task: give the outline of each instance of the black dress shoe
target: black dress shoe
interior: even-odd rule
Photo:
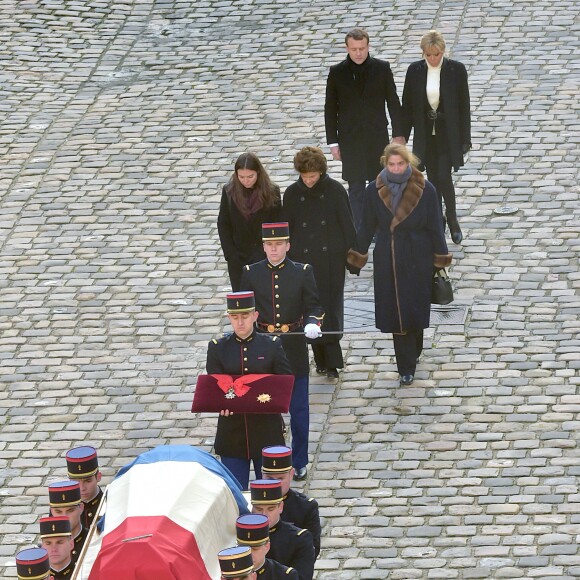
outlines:
[[[337,370],[338,369],[332,368],[331,369],[327,369],[327,370],[326,374],[328,378],[334,379],[338,379],[339,378],[339,374]]]
[[[451,237],[453,242],[458,245],[462,242],[463,238],[461,229],[460,229],[458,225],[456,230],[451,232]]]
[[[462,233],[457,218],[448,216],[448,223],[452,241],[456,244],[460,244],[463,238]]]
[[[410,374],[406,374],[408,375],[400,375],[400,384],[405,385],[409,385],[413,383],[414,379],[414,375]]]
[[[297,481],[302,481],[306,479],[308,472],[307,467],[305,466],[303,467],[295,470],[295,473],[293,479]]]
[[[317,365],[316,369],[316,373],[322,375],[328,374],[327,373],[327,369],[326,369],[322,367],[318,367]]]

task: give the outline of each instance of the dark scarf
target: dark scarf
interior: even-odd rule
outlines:
[[[354,81],[358,91],[361,95],[363,93],[365,86],[367,77],[368,65],[370,61],[370,56],[367,56],[366,60],[360,65],[356,63],[347,54],[347,60],[349,68],[353,76]]]
[[[232,196],[233,201],[245,220],[249,220],[251,216],[262,208],[262,201],[257,191],[244,188],[243,194],[239,200]]]
[[[384,185],[388,187],[392,194],[391,202],[392,206],[392,213],[395,214],[400,201],[409,179],[411,177],[412,169],[411,165],[409,164],[406,170],[400,174],[391,173],[386,167],[379,174],[381,180]]]

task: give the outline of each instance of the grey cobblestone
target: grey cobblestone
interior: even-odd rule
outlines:
[[[437,325],[426,332],[426,346],[412,388],[399,388],[391,338],[375,331],[343,339],[346,365],[337,384],[311,376],[312,433],[310,478],[301,487],[319,501],[324,522],[323,547],[315,576],[320,579],[531,578],[580,578],[579,420],[579,286],[578,132],[576,3],[566,0],[509,3],[504,0],[396,4],[384,23],[385,3],[230,1],[178,2],[12,2],[0,0],[0,418],[0,577],[14,578],[14,553],[36,541],[36,520],[46,510],[46,483],[65,474],[63,455],[72,444],[87,443],[98,447],[105,481],[142,450],[164,443],[193,444],[211,451],[217,418],[189,413],[195,377],[203,368],[207,341],[224,330],[223,305],[228,273],[219,251],[216,223],[220,192],[240,151],[255,150],[282,190],[295,179],[291,159],[304,144],[324,145],[323,101],[327,67],[344,56],[343,33],[356,24],[368,28],[374,55],[390,60],[400,94],[407,64],[420,57],[418,39],[434,26],[445,33],[450,54],[468,67],[473,108],[473,147],[466,165],[455,176],[464,243],[450,248],[455,257],[450,272],[458,305],[469,308],[465,325]],[[349,296],[369,298],[373,267],[368,266],[346,285]],[[508,216],[493,213],[501,205],[515,206],[518,212]],[[340,178],[340,163],[329,161],[329,174]]]

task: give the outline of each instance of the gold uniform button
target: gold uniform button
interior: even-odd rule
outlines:
[[[277,295],[276,293],[275,298],[278,299],[279,297],[278,293]]]
[[[278,313],[276,314],[276,318],[280,318],[281,315]]]
[[[275,289],[278,289],[280,287],[277,285],[275,285]]]
[[[247,357],[243,357],[245,358],[242,360],[247,361],[248,360]]]
[[[279,279],[277,278],[279,277],[276,273],[275,278],[275,279]]]
[[[276,304],[276,308],[280,308],[280,305],[278,304]]]
[[[244,350],[245,353],[247,351],[247,347],[244,347],[243,351]]]
[[[276,327],[280,327],[280,323],[276,323]]]
[[[248,368],[244,368],[244,371],[247,372],[248,370]]]

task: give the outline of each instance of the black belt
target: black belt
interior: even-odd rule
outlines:
[[[270,324],[259,322],[256,323],[257,328],[263,332],[268,332],[272,333],[276,332],[280,332],[284,333],[291,332],[301,329],[303,322],[302,318],[296,322],[281,324],[282,323]]]

